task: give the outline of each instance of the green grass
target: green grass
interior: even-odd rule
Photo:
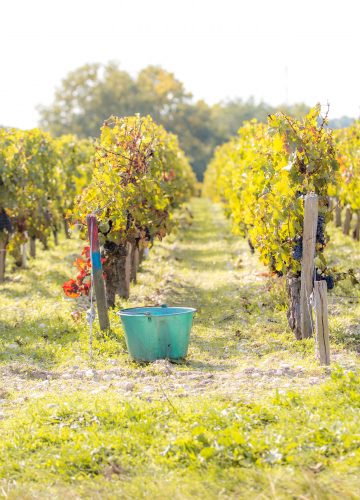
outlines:
[[[187,360],[178,364],[160,363],[138,365],[129,359],[116,310],[111,313],[112,332],[105,336],[95,329],[93,359],[89,359],[89,330],[84,318],[74,322],[70,313],[80,306],[62,296],[61,283],[71,275],[71,263],[83,244],[75,238],[39,255],[28,270],[14,272],[0,288],[0,372],[0,496],[8,498],[165,498],[169,496],[176,498],[358,498],[360,435],[358,429],[360,398],[359,383],[360,317],[359,292],[345,281],[329,295],[332,366],[328,369],[320,368],[314,354],[314,339],[296,342],[286,323],[286,298],[282,280],[271,278],[247,248],[246,243],[231,235],[220,208],[202,199],[194,199],[190,206],[195,220],[183,216],[177,233],[156,244],[145,262],[129,301],[122,301],[119,306],[162,304],[194,306],[198,309]],[[328,259],[337,266],[360,268],[359,244],[332,228]]]

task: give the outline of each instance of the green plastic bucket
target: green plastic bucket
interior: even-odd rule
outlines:
[[[193,316],[197,309],[182,307],[168,307],[164,305],[160,307],[147,307],[123,309],[119,313],[125,334],[128,350],[132,358],[138,361],[153,361],[159,359],[173,359],[175,360],[183,358],[187,355],[190,333],[193,321]]]

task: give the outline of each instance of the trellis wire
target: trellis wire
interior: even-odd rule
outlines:
[[[94,284],[93,273],[93,266],[91,266],[90,283],[90,307],[87,311],[87,320],[89,324],[89,356],[92,361],[93,358],[93,323],[96,316],[96,312],[93,303]],[[91,223],[90,232],[90,253],[92,256],[93,244],[93,227],[95,226]]]

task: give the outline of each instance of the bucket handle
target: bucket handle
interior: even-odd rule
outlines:
[[[151,313],[149,312],[143,312],[145,313],[141,313],[148,318],[148,321],[151,321]]]
[[[142,314],[147,317],[150,322],[151,320],[151,313],[149,312],[146,312],[142,313]],[[163,304],[162,303],[161,308],[166,308],[168,307],[167,304]]]

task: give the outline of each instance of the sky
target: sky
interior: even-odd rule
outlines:
[[[246,99],[252,96],[258,101],[263,100],[271,104],[302,102],[312,105],[318,102],[330,104],[330,117],[360,116],[360,35],[359,30],[360,0],[183,0],[2,0],[0,11],[0,125],[24,128],[36,127],[39,117],[36,107],[40,104],[51,104],[55,89],[68,72],[86,63],[118,61],[123,69],[135,76],[139,70],[150,64],[159,65],[175,74],[196,99],[205,99],[209,104],[236,97]]]

